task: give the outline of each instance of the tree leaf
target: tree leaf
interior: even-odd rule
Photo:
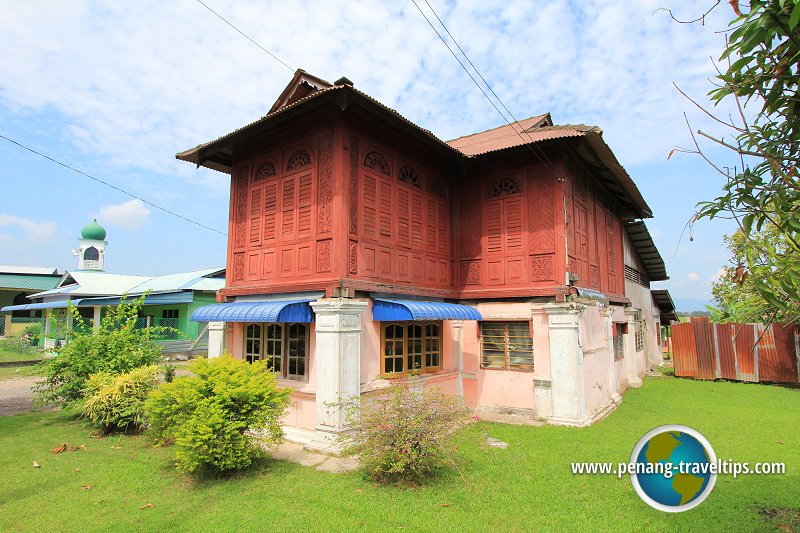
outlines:
[[[800,2],[795,4],[795,5],[789,19],[789,24],[790,30],[794,30],[794,29],[800,22]]]

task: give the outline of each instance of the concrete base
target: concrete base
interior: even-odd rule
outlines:
[[[476,409],[477,413],[486,414],[503,415],[514,416],[524,418],[536,418],[536,414],[533,409],[523,408],[518,408],[499,406],[487,405],[479,404]]]
[[[628,381],[628,386],[631,388],[639,388],[643,385],[642,379],[641,379],[637,377],[635,378],[630,378]]]

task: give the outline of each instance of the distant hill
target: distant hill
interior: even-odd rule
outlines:
[[[706,311],[706,305],[712,305],[712,301],[704,299],[682,298],[675,298],[674,296],[673,300],[676,306],[676,310],[682,312]]]

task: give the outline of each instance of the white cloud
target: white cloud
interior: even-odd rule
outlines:
[[[124,227],[128,229],[140,229],[149,219],[151,212],[141,200],[137,199],[131,201],[119,204],[104,205],[97,216],[99,222],[102,224],[106,223]]]
[[[51,221],[37,222],[27,218],[0,213],[0,232],[0,240],[11,241],[24,241],[30,244],[43,244],[49,242],[54,238],[56,230],[56,223]],[[4,232],[7,228],[8,233]]]
[[[693,272],[689,272],[687,275],[687,279],[690,281],[700,281],[701,277],[699,273]]]
[[[727,274],[727,268],[725,267],[720,267],[710,278],[711,283],[712,282],[716,282],[720,280],[721,278]]]
[[[172,174],[183,180],[218,188],[222,182],[173,159],[174,153],[224,134],[263,115],[292,74],[196,2],[137,2],[134,10],[126,3],[41,1],[8,3],[0,14],[0,49],[8,51],[0,65],[0,104],[15,112],[57,110],[66,124],[62,133],[80,152],[103,155],[113,167],[135,167]],[[601,126],[609,143],[625,165],[663,160],[673,144],[689,141],[681,112],[692,107],[671,85],[674,80],[691,95],[703,97],[709,88],[707,78],[715,75],[708,56],[717,57],[724,42],[712,30],[724,27],[730,14],[720,8],[707,18],[705,27],[673,23],[664,12],[653,13],[658,1],[514,2],[499,10],[494,3],[463,0],[437,6],[441,18],[518,119],[551,110],[557,123],[587,123]],[[217,0],[212,7],[286,62],[331,80],[345,74],[363,90],[445,139],[501,124],[502,119],[478,91],[412,4],[367,0],[354,9],[342,9],[340,3],[318,0],[301,3]]]

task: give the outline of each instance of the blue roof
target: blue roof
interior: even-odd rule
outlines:
[[[199,307],[193,312],[191,320],[201,322],[215,321],[232,322],[312,322],[312,311],[308,302],[313,300],[288,300],[284,301],[258,302],[237,302],[214,304]]]
[[[58,308],[67,308],[69,301],[65,300],[60,301],[26,304],[6,306],[0,309],[3,313],[16,311]]]
[[[176,292],[160,294],[146,294],[144,301],[144,305],[167,305],[189,303],[193,301],[193,291],[185,291],[183,292]],[[119,305],[122,297],[100,297],[96,298],[84,298],[78,301],[78,307],[93,306],[98,306]],[[128,304],[142,296],[127,296],[123,301]]]
[[[436,320],[483,320],[480,312],[473,307],[464,305],[440,302],[374,298],[373,303],[373,320],[380,321]]]

